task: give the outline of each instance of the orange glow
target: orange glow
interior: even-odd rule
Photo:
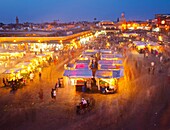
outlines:
[[[159,41],[163,41],[162,36],[159,36],[158,39]]]
[[[127,29],[126,24],[122,24],[122,29],[124,29],[122,30]]]

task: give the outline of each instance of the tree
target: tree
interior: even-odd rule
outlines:
[[[1,27],[5,24],[2,23],[0,23],[0,27]]]

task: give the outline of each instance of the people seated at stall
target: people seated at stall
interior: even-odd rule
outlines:
[[[113,93],[114,92],[114,88],[110,88],[109,86],[110,85],[106,83],[105,86],[105,92],[108,93]]]
[[[106,87],[105,89],[106,93],[113,92],[115,90],[112,88]]]
[[[82,97],[81,104],[83,108],[86,108],[87,106],[87,101],[83,98]]]

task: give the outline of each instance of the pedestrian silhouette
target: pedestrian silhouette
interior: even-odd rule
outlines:
[[[41,80],[42,73],[40,71],[39,74],[39,80]]]
[[[39,92],[39,97],[42,101],[43,99],[43,89],[41,88]]]

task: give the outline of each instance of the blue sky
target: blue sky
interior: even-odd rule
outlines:
[[[50,22],[54,20],[60,20],[61,22],[82,21],[93,21],[94,18],[97,18],[97,20],[109,20],[116,21],[118,17],[120,17],[121,13],[124,12],[127,20],[145,20],[154,18],[154,15],[158,13],[163,13],[170,14],[170,0],[0,0],[0,22],[7,23],[15,23],[15,19],[18,15],[20,23],[25,22],[38,22],[36,23],[45,22]]]

